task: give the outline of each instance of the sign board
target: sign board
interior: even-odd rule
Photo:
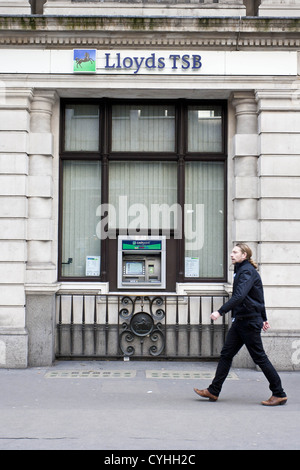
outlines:
[[[125,240],[127,241],[122,240],[122,250],[132,250],[137,251],[144,250],[148,251],[155,250],[161,250],[162,248],[162,242],[159,240]]]
[[[128,75],[137,76],[142,75],[195,76],[193,77],[210,76],[297,76],[297,51],[244,51],[178,50],[112,50],[78,49],[63,50],[55,49],[16,49],[1,49],[0,73],[53,74],[73,74]]]

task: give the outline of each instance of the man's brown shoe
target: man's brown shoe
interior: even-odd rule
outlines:
[[[194,388],[195,393],[202,397],[207,398],[209,398],[209,401],[214,401],[214,402],[218,400],[218,397],[213,395],[206,389],[200,390],[196,388]]]
[[[275,406],[282,405],[286,404],[287,400],[287,397],[281,397],[271,396],[268,400],[264,401],[261,402],[262,405],[269,406]]]

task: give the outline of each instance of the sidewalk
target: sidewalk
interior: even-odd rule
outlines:
[[[106,450],[110,456],[113,450],[257,450],[295,450],[300,448],[300,372],[280,372],[284,388],[288,396],[288,405],[271,408],[260,405],[261,400],[267,399],[271,394],[266,380],[260,371],[245,369],[232,369],[218,402],[210,402],[200,398],[193,392],[193,387],[204,388],[208,386],[216,368],[216,363],[191,362],[85,361],[58,361],[51,367],[16,370],[0,369],[0,450]]]

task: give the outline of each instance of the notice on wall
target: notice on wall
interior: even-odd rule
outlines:
[[[186,257],[185,260],[185,277],[199,277],[199,258],[193,257]]]
[[[87,256],[86,259],[86,276],[99,276],[100,274],[100,256]]]

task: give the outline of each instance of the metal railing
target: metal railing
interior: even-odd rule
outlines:
[[[99,295],[86,293],[82,294],[74,293],[58,293],[56,301],[57,326],[56,331],[56,358],[121,358],[128,357],[149,359],[153,358],[176,359],[205,359],[218,357],[224,342],[228,326],[224,317],[215,323],[210,320],[210,313],[220,307],[228,298],[228,294],[192,295],[137,295],[117,294]]]

